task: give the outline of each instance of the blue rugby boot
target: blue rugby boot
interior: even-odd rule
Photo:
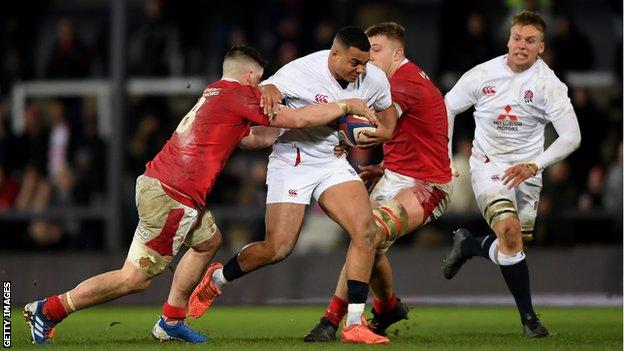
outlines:
[[[50,320],[44,315],[43,310],[45,299],[28,303],[24,309],[23,315],[30,329],[31,335],[31,342],[34,344],[48,344],[50,340],[54,335],[55,331],[55,327],[58,323],[58,321]]]
[[[205,343],[210,339],[205,335],[194,330],[182,320],[173,325],[168,324],[161,315],[152,330],[152,336],[157,340],[162,342],[176,340],[197,344],[200,343]]]

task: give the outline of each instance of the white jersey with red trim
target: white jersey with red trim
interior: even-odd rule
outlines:
[[[445,101],[449,115],[453,116],[464,111],[474,105],[474,117],[476,126],[473,144],[473,153],[484,157],[501,166],[506,166],[521,162],[531,162],[544,152],[544,128],[546,124],[556,121],[565,116],[574,115],[573,107],[567,94],[567,87],[556,76],[543,60],[539,59],[526,72],[514,73],[507,65],[507,55],[503,55],[479,65],[464,74],[453,88],[445,95]]]
[[[368,62],[365,72],[343,89],[330,72],[328,66],[329,50],[316,52],[293,61],[285,65],[272,76],[260,84],[274,84],[283,95],[286,105],[293,108],[298,108],[313,104],[326,103],[351,98],[358,98],[366,101],[367,105],[375,110],[380,111],[390,107],[392,103],[389,81],[382,71]],[[284,130],[274,145],[274,153],[284,151],[293,145],[301,151],[301,162],[312,161],[317,158],[335,157],[332,150],[339,142],[339,136],[336,126],[320,126],[302,129]]]

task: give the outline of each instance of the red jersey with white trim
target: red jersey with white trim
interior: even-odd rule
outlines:
[[[177,192],[189,197],[197,207],[203,207],[217,177],[224,167],[231,154],[241,140],[248,135],[252,125],[269,125],[269,120],[260,107],[260,91],[254,87],[227,80],[221,80],[207,86],[196,104],[181,121],[176,130],[163,148],[152,161],[147,163],[145,175],[158,179],[167,187],[171,187]]]
[[[399,116],[393,137],[383,145],[384,155],[384,166],[394,172],[416,179],[441,184],[451,182],[450,161],[448,156],[447,115],[443,96],[426,74],[415,64],[406,60],[389,79],[390,83],[393,102],[397,108]]]

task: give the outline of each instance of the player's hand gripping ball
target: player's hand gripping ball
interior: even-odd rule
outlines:
[[[365,117],[352,114],[346,114],[341,117],[338,122],[338,130],[341,138],[345,143],[351,147],[356,147],[360,144],[363,144],[371,140],[370,138],[363,134],[364,131],[374,132],[378,128]]]

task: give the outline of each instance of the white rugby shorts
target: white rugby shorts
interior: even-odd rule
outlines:
[[[317,200],[325,190],[334,185],[350,181],[361,181],[357,173],[344,157],[339,158],[332,155],[327,157],[321,158],[308,155],[293,145],[280,144],[279,148],[275,147],[269,158],[267,177],[267,204],[278,203],[310,204],[312,196]]]
[[[508,189],[506,185],[503,185],[502,179],[506,169],[496,165],[485,156],[473,152],[470,161],[470,172],[472,185],[476,200],[482,215],[485,217],[485,212],[489,206],[494,201],[502,199],[507,199],[513,202],[516,208],[520,222],[523,234],[531,234],[534,228],[540,194],[542,186],[542,180],[541,173],[529,178],[514,189]]]

